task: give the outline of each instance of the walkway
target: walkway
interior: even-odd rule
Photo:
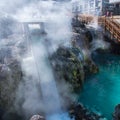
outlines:
[[[90,22],[95,22],[93,21],[97,19],[99,24],[100,25],[104,26],[105,31],[109,31],[111,35],[111,38],[117,40],[117,42],[120,42],[120,16],[116,16],[108,17],[103,16],[97,17],[89,15],[79,15],[79,20],[87,24],[92,23]]]

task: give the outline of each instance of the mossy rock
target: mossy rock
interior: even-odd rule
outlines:
[[[75,91],[80,89],[82,86],[84,79],[84,73],[82,60],[80,59],[79,54],[82,54],[80,50],[77,48],[69,48],[61,47],[51,56],[50,57],[51,65],[52,65],[55,75],[56,79],[60,81],[60,80],[64,80],[72,85],[71,91]]]

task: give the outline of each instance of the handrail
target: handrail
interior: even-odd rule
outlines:
[[[112,37],[115,37],[113,38],[117,39],[118,42],[120,42],[120,24],[116,21],[114,20],[116,19],[120,19],[120,16],[113,16],[111,17],[102,16],[98,17],[98,24],[103,25],[105,29],[109,31]],[[94,20],[94,16],[86,15],[82,15],[84,16],[80,15],[79,18],[79,20],[83,22],[83,21],[87,23],[89,23],[93,21]]]
[[[107,29],[111,34],[114,38],[118,40],[119,43],[120,41],[120,30],[119,32],[120,28],[120,25],[116,24],[114,21],[109,18],[105,17],[104,20],[106,22],[103,22],[105,29]]]

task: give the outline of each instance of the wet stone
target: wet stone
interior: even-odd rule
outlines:
[[[43,116],[37,115],[33,115],[30,120],[45,120]]]

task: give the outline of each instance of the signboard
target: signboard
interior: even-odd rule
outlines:
[[[120,0],[109,0],[110,3],[113,3],[120,2]]]

